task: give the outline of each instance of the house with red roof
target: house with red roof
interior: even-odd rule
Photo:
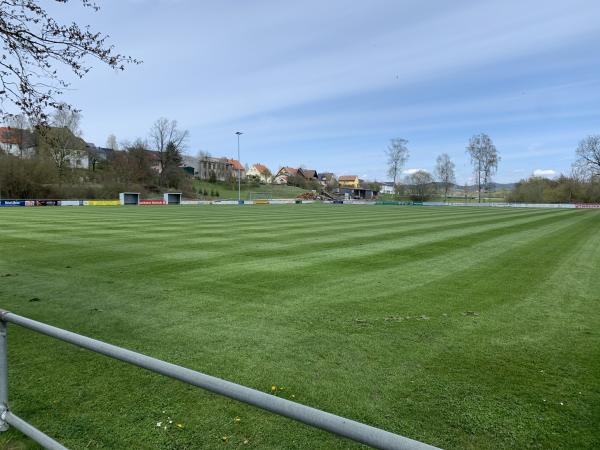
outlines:
[[[232,176],[237,179],[238,175],[239,174],[241,178],[242,179],[246,177],[246,172],[245,168],[241,163],[240,161],[233,159],[228,159],[227,161],[229,165],[230,164],[232,172]]]
[[[276,184],[287,184],[288,180],[288,178],[298,173],[298,169],[296,168],[284,166],[280,168],[273,178],[273,183]]]
[[[35,148],[35,137],[30,130],[11,127],[0,127],[0,150],[16,156],[25,156],[31,154]]]
[[[268,183],[271,181],[272,175],[270,171],[266,166],[262,164],[256,163],[251,166],[247,172],[247,177],[254,177],[258,179],[264,183]]]

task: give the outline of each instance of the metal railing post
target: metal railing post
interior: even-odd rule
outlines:
[[[7,347],[7,322],[0,317],[0,433],[8,430],[9,426],[4,418],[5,414],[8,410],[8,370]]]

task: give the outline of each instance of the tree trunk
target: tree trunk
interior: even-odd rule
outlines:
[[[481,203],[481,159],[479,159],[478,164],[478,203]]]

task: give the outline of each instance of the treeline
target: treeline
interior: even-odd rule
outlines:
[[[539,177],[533,177],[520,181],[510,193],[507,199],[508,202],[531,203],[600,203],[600,178],[596,177],[589,179],[579,179],[574,176],[561,176],[557,179],[550,179]]]
[[[542,203],[600,203],[600,135],[590,135],[580,142],[576,150],[576,159],[572,167],[572,174],[568,176],[561,175],[558,179],[550,179],[538,177],[533,177],[520,181],[508,197],[508,201],[513,202]]]
[[[157,194],[166,190],[176,190],[190,195],[193,191],[193,180],[182,168],[182,152],[188,132],[179,130],[175,121],[160,119],[154,123],[147,139],[138,139],[132,143],[125,142],[117,146],[114,136],[109,138],[110,148],[99,148],[87,145],[80,136],[79,125],[80,116],[75,111],[55,113],[50,126],[10,127],[4,135],[4,141],[10,145],[0,150],[0,197],[20,199],[116,198],[119,192],[128,191]]]

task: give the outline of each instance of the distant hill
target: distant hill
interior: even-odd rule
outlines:
[[[516,183],[495,183],[495,182],[490,184],[492,191],[507,190],[512,190],[516,187]],[[466,187],[470,190],[477,190],[477,185],[473,184],[474,185],[469,185]],[[455,185],[453,186],[457,189],[464,189],[464,185]]]

